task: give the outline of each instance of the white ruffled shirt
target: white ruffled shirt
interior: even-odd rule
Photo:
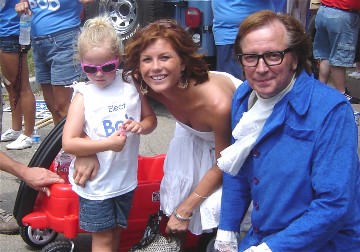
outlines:
[[[221,157],[216,161],[221,170],[234,176],[239,172],[250,152],[254,146],[264,126],[267,119],[271,114],[276,103],[280,101],[292,88],[296,79],[294,75],[288,86],[278,94],[270,98],[266,99],[261,98],[254,90],[250,95],[248,103],[249,110],[243,114],[243,116],[233,130],[232,134],[235,139],[235,142],[221,152],[220,151]],[[237,232],[227,231],[219,229],[217,233],[215,244],[216,249],[221,252],[238,252],[239,235]],[[271,252],[270,248],[265,243],[261,243],[258,247],[253,246],[244,251],[247,252]]]

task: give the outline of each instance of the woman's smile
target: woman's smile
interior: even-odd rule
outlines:
[[[163,80],[168,76],[164,75],[154,75],[150,77],[152,78],[150,79],[153,79],[155,81],[162,81]]]

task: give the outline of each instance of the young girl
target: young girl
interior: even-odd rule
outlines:
[[[144,96],[139,94],[137,89],[133,82],[128,83],[122,81],[121,74],[117,69],[119,65],[123,51],[122,44],[107,17],[97,17],[86,22],[78,40],[77,49],[82,68],[90,81],[86,83],[79,83],[74,86],[74,96],[69,109],[63,133],[63,151],[79,156],[96,155],[100,165],[99,171],[94,179],[86,183],[86,187],[82,187],[76,184],[74,180],[76,173],[72,164],[70,168],[69,179],[74,191],[80,196],[80,228],[92,233],[92,251],[118,251],[120,230],[127,227],[127,218],[131,206],[134,190],[137,185],[137,168],[139,145],[139,134],[149,134],[155,129],[157,121],[154,113]],[[88,137],[83,138],[83,131]]]

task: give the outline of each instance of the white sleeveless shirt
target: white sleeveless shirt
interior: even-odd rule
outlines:
[[[125,120],[130,118],[136,121],[140,121],[141,115],[141,104],[138,92],[133,82],[129,83],[123,82],[119,72],[113,82],[108,86],[104,88],[99,88],[95,85],[89,82],[76,84],[74,88],[74,94],[78,92],[82,94],[84,99],[85,116],[84,131],[92,140],[104,139],[113,133],[121,124]],[[96,154],[100,164],[99,170],[94,180],[87,180],[85,188],[75,185],[73,178],[74,167],[72,162],[69,172],[69,180],[72,185],[73,190],[81,197],[92,200],[102,200],[115,197],[131,191],[135,189],[137,185],[137,176],[138,158],[140,139],[139,135],[128,133],[126,143],[122,151],[118,152],[108,151],[101,152]]]

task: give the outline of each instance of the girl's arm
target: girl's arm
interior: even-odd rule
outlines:
[[[125,131],[137,134],[141,134],[145,135],[150,133],[154,131],[154,130],[157,126],[157,119],[155,114],[147,98],[139,91],[139,88],[136,84],[136,87],[139,93],[139,95],[141,102],[141,120],[140,122],[136,122],[131,120],[125,120],[123,124],[123,128]]]
[[[66,120],[63,131],[62,140],[62,144],[64,151],[77,156],[86,156],[96,154],[96,153],[111,150],[116,152],[121,151],[125,144],[126,136],[120,129],[107,138],[98,140],[92,140],[88,138],[83,138],[83,129],[85,117],[84,114],[84,102],[82,94],[77,93],[70,104]]]

